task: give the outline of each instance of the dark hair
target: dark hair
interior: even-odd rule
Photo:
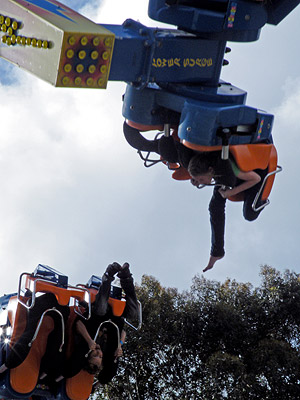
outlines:
[[[99,371],[100,373],[101,367],[100,369],[97,365],[93,364],[90,363],[90,354],[84,365],[82,369],[86,371],[88,373],[92,375],[96,375]]]
[[[203,152],[199,153],[192,157],[189,163],[188,167],[188,171],[191,176],[196,176],[205,174],[209,172],[209,168],[212,168],[213,172],[214,176],[215,175],[217,167],[217,159],[219,156],[219,152]]]
[[[191,159],[189,163],[188,170],[189,174],[194,177],[205,174],[209,172],[209,168],[212,168],[213,172],[213,177],[217,183],[231,187],[234,187],[236,183],[236,178],[232,169],[231,163],[229,159],[225,160],[221,160],[221,153],[218,151],[211,152],[202,152],[197,154]]]

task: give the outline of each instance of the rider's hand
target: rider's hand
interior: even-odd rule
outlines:
[[[198,187],[199,185],[197,181],[193,178],[191,178],[190,181],[192,185]]]
[[[92,339],[89,343],[89,349],[92,350],[96,350],[97,346],[96,342],[93,340]]]
[[[223,188],[219,189],[219,192],[224,199],[226,199],[232,195],[232,189],[221,189]]]
[[[123,351],[121,346],[119,346],[116,350],[114,356],[117,358],[121,357],[123,355]]]

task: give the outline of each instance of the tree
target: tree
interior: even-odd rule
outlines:
[[[261,271],[262,282],[258,288],[253,288],[251,284],[227,280],[223,283],[208,280],[202,276],[195,276],[190,290],[182,293],[173,288],[165,288],[152,276],[143,276],[141,285],[136,288],[138,297],[143,305],[143,328],[138,332],[130,331],[117,377],[104,388],[100,388],[98,393],[100,398],[153,400],[160,399],[202,400],[207,399],[288,399],[294,400],[300,397],[300,283],[299,276],[293,272],[287,271],[283,274],[268,266],[262,266]]]

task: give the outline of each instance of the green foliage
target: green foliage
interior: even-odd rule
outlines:
[[[261,271],[262,281],[260,287],[254,288],[249,284],[228,280],[223,283],[208,280],[201,276],[195,276],[191,290],[180,294],[175,288],[165,288],[152,276],[144,276],[140,285],[136,288],[138,297],[143,305],[143,326],[140,332],[130,331],[117,377],[107,386],[98,390],[99,398],[114,400],[125,399],[156,400],[165,399],[193,400],[220,399],[227,398],[232,400],[255,399],[294,400],[300,397],[300,280],[297,274],[287,271],[283,274],[268,266],[262,266]]]

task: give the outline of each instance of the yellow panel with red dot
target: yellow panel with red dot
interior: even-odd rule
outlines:
[[[56,86],[65,87],[103,88],[106,88],[107,84],[112,56],[114,41],[114,34],[107,31],[107,33],[65,33],[62,45],[60,64],[59,69]]]

